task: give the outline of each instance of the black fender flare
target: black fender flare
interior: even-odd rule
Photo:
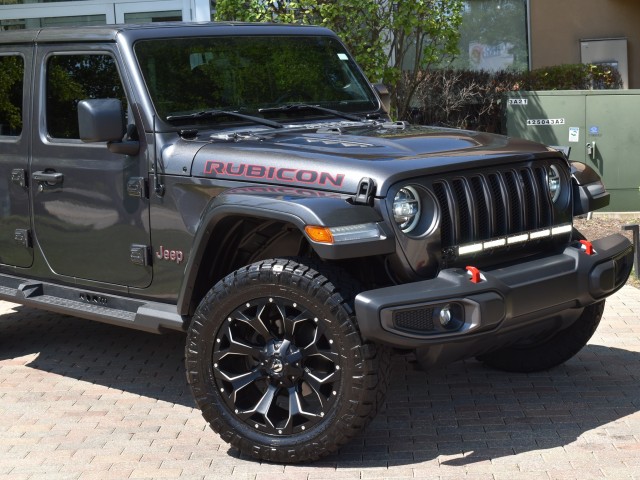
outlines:
[[[355,205],[349,202],[350,196],[327,192],[285,187],[268,187],[257,186],[230,189],[212,199],[203,211],[193,242],[190,254],[185,267],[185,276],[178,298],[178,311],[188,315],[194,288],[201,264],[211,237],[220,221],[230,216],[242,216],[280,221],[291,224],[299,229],[320,258],[328,260],[335,260],[383,254],[395,253],[395,238],[393,232],[384,222],[380,214],[373,208],[367,205]],[[305,233],[305,227],[309,225],[333,227],[362,224],[376,223],[381,233],[380,238],[356,240],[335,244],[325,244],[312,241]]]
[[[608,206],[610,201],[610,194],[608,193],[600,176],[592,167],[584,163],[575,161],[570,162],[573,190],[573,215],[581,215]]]

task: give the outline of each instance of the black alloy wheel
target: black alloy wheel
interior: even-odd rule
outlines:
[[[191,323],[186,346],[187,377],[195,399],[205,419],[221,437],[244,453],[265,460],[281,462],[298,462],[314,460],[334,452],[365,427],[383,402],[390,362],[388,349],[363,342],[358,331],[353,308],[353,294],[356,283],[341,270],[321,264],[307,265],[308,260],[274,259],[259,262],[237,270],[216,284],[201,302]]]
[[[250,427],[270,435],[287,435],[301,432],[318,424],[333,405],[341,385],[340,354],[333,346],[335,342],[332,334],[314,314],[303,306],[282,297],[265,297],[251,300],[233,311],[219,330],[213,353],[213,369],[216,385],[228,408]]]

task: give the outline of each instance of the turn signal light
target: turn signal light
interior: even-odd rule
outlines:
[[[328,227],[316,226],[306,226],[305,231],[311,240],[320,243],[325,243],[332,244],[334,241],[332,233]]]

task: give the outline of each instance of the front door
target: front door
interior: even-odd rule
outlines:
[[[25,126],[24,115],[27,98],[24,92],[30,72],[31,47],[4,46],[0,48],[0,264],[21,267],[29,267],[33,260],[33,251],[31,241],[30,210],[29,205],[28,180],[26,176],[28,165],[28,149],[29,131]]]
[[[604,181],[606,188],[611,194],[611,202],[607,210],[612,211],[640,211],[640,137],[637,133],[637,120],[640,107],[640,92],[626,90],[605,92],[586,96],[586,152],[587,162],[597,169]]]
[[[125,107],[134,103],[121,74],[122,69],[110,44],[99,49],[67,44],[58,47],[50,46],[38,47],[36,77],[46,79],[34,105],[36,122],[33,127],[33,152],[30,175],[33,186],[34,238],[52,272],[79,283],[97,282],[143,288],[151,283],[151,266],[140,263],[140,251],[150,244],[148,198],[129,193],[128,184],[143,182],[147,175],[146,154],[144,145],[136,156],[110,153],[105,143],[86,144],[79,140],[77,105],[80,100],[94,98],[119,98]],[[129,134],[137,135],[136,118],[130,111],[127,121],[130,125]]]

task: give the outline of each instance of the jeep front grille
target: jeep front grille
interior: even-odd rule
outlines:
[[[527,166],[488,172],[483,172],[437,180],[432,183],[433,191],[440,207],[441,217],[440,227],[442,248],[484,240],[554,226],[554,210],[549,194],[544,166]]]

